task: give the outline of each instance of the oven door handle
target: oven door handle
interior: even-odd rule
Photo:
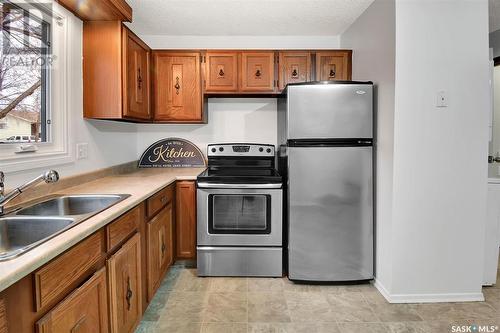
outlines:
[[[198,182],[197,184],[198,188],[211,188],[234,189],[278,189],[282,188],[282,184],[276,183],[254,184],[236,184],[218,183],[214,183]]]

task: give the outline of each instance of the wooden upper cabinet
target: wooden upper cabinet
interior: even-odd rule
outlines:
[[[205,62],[205,90],[208,92],[234,92],[238,90],[238,52],[222,52],[210,51],[206,53]]]
[[[126,74],[124,82],[126,85],[123,90],[126,103],[123,108],[123,113],[125,117],[143,119],[150,119],[150,79],[150,52],[148,46],[126,28],[123,35],[123,42],[124,48],[123,53],[125,57],[123,61],[124,66],[122,71]]]
[[[84,22],[83,35],[83,95],[84,117],[98,119],[107,119],[146,120],[150,119],[150,106],[149,67],[150,49],[136,36],[119,21],[90,21]]]
[[[106,280],[106,269],[103,268],[97,272],[88,280],[57,305],[36,323],[38,333],[58,333],[62,332],[81,333],[106,333],[109,331],[108,322],[108,310]]]
[[[274,90],[275,77],[274,72],[274,52],[270,51],[260,52],[246,51],[241,53],[241,83],[240,90],[244,92],[273,92]]]
[[[316,80],[322,81],[337,80],[351,80],[352,64],[352,51],[348,50],[337,50],[339,51],[334,51],[316,52]]]
[[[147,272],[148,300],[151,300],[155,292],[159,286],[162,278],[173,260],[173,215],[172,204],[170,203],[147,224]]]
[[[108,272],[111,332],[113,333],[126,333],[133,332],[141,317],[142,313],[141,254],[140,236],[137,232],[133,237],[124,244],[108,261]]]
[[[106,21],[115,20],[131,22],[132,20],[132,9],[125,0],[87,0],[83,2],[80,0],[57,0],[57,2],[72,12],[78,17],[84,21]]]
[[[177,246],[176,253],[176,257],[182,259],[194,259],[196,256],[196,186],[194,181],[178,181],[176,184],[176,242]]]
[[[306,82],[311,81],[311,56],[310,52],[304,52],[284,51],[279,53],[279,89],[283,90],[287,84],[292,83]]]
[[[153,74],[154,90],[154,119],[158,121],[203,123],[202,97],[201,92],[200,52],[183,52],[155,51],[153,54],[153,66],[154,70]]]

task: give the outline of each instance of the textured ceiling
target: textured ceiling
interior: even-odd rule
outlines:
[[[489,0],[489,31],[492,32],[500,29],[500,0]]]
[[[133,22],[130,26],[134,32],[143,35],[198,35],[202,36],[247,35],[265,36],[290,35],[330,36],[341,34],[374,0],[127,0],[133,8]]]

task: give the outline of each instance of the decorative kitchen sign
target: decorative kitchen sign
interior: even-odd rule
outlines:
[[[139,168],[177,168],[200,167],[206,167],[205,159],[200,149],[190,142],[186,140],[178,138],[167,138],[158,141],[149,146],[142,155],[139,161]]]

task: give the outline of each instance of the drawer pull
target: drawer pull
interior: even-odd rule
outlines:
[[[130,277],[128,277],[127,280],[127,289],[126,296],[127,306],[127,310],[130,310],[131,306],[131,298],[133,297],[133,293],[131,289],[130,282]]]
[[[167,197],[161,197],[160,201],[164,204],[167,202]]]

